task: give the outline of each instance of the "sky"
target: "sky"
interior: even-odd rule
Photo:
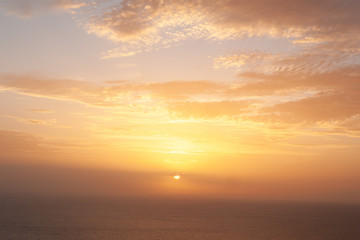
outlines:
[[[247,199],[274,199],[316,201],[360,202],[360,10],[360,2],[356,0],[252,0],[88,0],[0,0],[0,172],[0,194],[30,194],[189,197]],[[172,177],[177,174],[181,176],[178,181]]]

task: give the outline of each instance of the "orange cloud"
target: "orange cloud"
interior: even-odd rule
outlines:
[[[105,57],[112,57],[132,55],[140,52],[169,46],[180,41],[190,39],[209,39],[222,40],[256,36],[279,37],[292,38],[294,44],[329,44],[334,46],[339,44],[348,46],[350,42],[358,41],[359,27],[356,23],[360,21],[358,14],[360,10],[360,4],[356,1],[343,1],[339,0],[323,1],[297,0],[290,3],[285,0],[273,0],[269,1],[259,0],[254,1],[236,0],[227,0],[223,1],[211,0],[192,1],[178,0],[165,1],[139,0],[127,0],[114,4],[110,7],[98,12],[98,16],[92,17],[88,26],[88,31],[117,42],[122,42],[126,44],[105,54]]]
[[[44,77],[40,76],[30,75],[2,75],[0,78],[0,85],[5,89],[20,92],[31,95],[35,95],[53,98],[62,99],[74,100],[94,105],[107,106],[116,105],[116,103],[107,101],[107,97],[110,97],[105,88],[87,82],[68,79],[48,79]]]
[[[129,103],[129,97],[134,101],[130,103],[136,103],[136,100],[145,93],[160,98],[170,100],[187,99],[195,96],[208,95],[212,95],[220,93],[223,87],[222,85],[214,82],[206,81],[174,81],[158,83],[138,84],[124,81],[120,82],[107,82],[110,86],[105,86],[78,80],[64,79],[54,79],[33,75],[18,75],[4,74],[0,76],[0,85],[4,90],[8,90],[20,92],[31,95],[35,95],[60,99],[74,100],[86,103],[92,105],[112,107],[122,105],[124,101]]]
[[[245,101],[222,101],[220,102],[179,102],[171,104],[169,109],[177,116],[182,118],[209,119],[217,118],[222,117],[235,117],[241,114],[247,113],[251,112],[251,102]]]
[[[360,69],[358,64],[356,66],[341,68],[332,71],[321,73],[293,73],[291,71],[277,72],[268,75],[259,73],[243,73],[239,76],[257,80],[255,82],[251,81],[237,88],[229,90],[229,94],[271,95],[288,93],[305,94],[300,98],[289,99],[283,102],[278,102],[269,107],[265,107],[259,111],[257,115],[244,117],[253,121],[273,123],[303,123],[310,124],[328,122],[327,126],[340,127],[345,127],[349,130],[356,130],[358,125],[357,117],[360,113],[358,106],[360,105],[359,89]],[[307,91],[312,91],[316,94],[307,94]]]
[[[18,16],[22,18],[26,18],[30,17],[35,14],[43,13],[47,13],[56,10],[68,10],[80,8],[89,5],[83,1],[77,0],[2,0],[0,4],[0,9],[4,9],[8,11],[8,14],[13,14]]]
[[[27,110],[31,112],[42,113],[53,113],[53,111],[52,110],[44,109],[29,109]]]
[[[20,122],[22,122],[30,124],[35,124],[44,125],[55,126],[57,125],[56,120],[57,119],[52,119],[47,121],[45,120],[35,119],[27,118],[23,118],[15,116],[2,115],[5,117],[12,118]]]
[[[169,81],[171,82],[156,83],[152,83],[138,86],[137,88],[140,90],[146,90],[152,93],[153,95],[168,99],[185,99],[193,97],[193,96],[216,95],[221,92],[224,87],[221,84],[209,81]]]
[[[51,155],[55,150],[55,148],[45,147],[42,145],[44,142],[42,138],[34,135],[19,132],[0,130],[0,161],[5,162],[9,162],[15,159],[23,160],[27,160],[30,158],[34,158],[43,159],[45,155]]]
[[[323,94],[319,94],[313,97],[303,99],[296,101],[291,101],[278,104],[273,107],[263,110],[267,115],[261,118],[262,120],[267,119],[279,122],[309,122],[311,123],[319,121],[323,121],[344,120],[357,115],[360,113],[359,109],[360,99],[357,95],[350,95],[339,93],[327,93]]]
[[[4,89],[30,95],[82,102],[93,106],[110,107],[125,106],[151,110],[155,108],[160,108],[177,118],[212,119],[224,117],[231,119],[243,119],[257,122],[298,124],[299,123],[315,124],[327,122],[335,128],[350,128],[352,123],[356,129],[355,117],[360,115],[359,109],[360,99],[358,95],[360,70],[358,65],[350,67],[340,68],[332,71],[315,73],[304,71],[279,70],[269,74],[258,72],[244,72],[239,74],[240,78],[246,80],[235,83],[219,83],[208,81],[177,81],[148,83],[112,82],[108,86],[67,79],[47,79],[43,77],[35,76],[2,75],[0,79],[0,86]]]
[[[268,53],[257,52],[254,52],[250,53],[236,54],[230,55],[217,57],[213,59],[213,65],[215,69],[220,68],[241,68],[241,66],[251,63],[252,63],[256,62],[258,64],[263,61],[266,60],[273,58],[272,54]]]

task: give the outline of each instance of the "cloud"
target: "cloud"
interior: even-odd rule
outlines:
[[[111,94],[108,93],[105,88],[92,83],[68,79],[50,79],[45,77],[34,75],[8,75],[0,75],[0,84],[3,89],[19,92],[26,94],[67,100],[75,100],[93,105],[106,106],[118,105],[107,98],[111,98]]]
[[[302,73],[290,71],[277,71],[270,74],[265,74],[261,72],[246,72],[239,74],[239,77],[247,80],[244,83],[232,88],[227,91],[227,94],[235,95],[240,94],[249,96],[266,95],[276,95],[289,93],[299,91],[308,92],[306,91],[313,90],[314,92],[345,91],[350,91],[353,86],[357,87],[358,83],[359,66],[354,66],[352,67],[341,68],[336,70],[323,73],[308,73],[304,72]]]
[[[302,122],[311,123],[321,121],[345,120],[359,114],[360,112],[358,107],[360,103],[360,98],[356,95],[350,95],[338,93],[333,93],[325,94],[321,93],[313,97],[303,99],[296,101],[290,101],[285,103],[281,103],[265,110],[264,112],[270,115],[263,117],[262,120],[268,119],[272,121],[281,122]]]
[[[316,49],[325,51],[334,50],[347,54],[359,53],[360,28],[358,24],[360,17],[357,13],[360,11],[360,3],[355,0],[331,0],[327,1],[295,0],[290,3],[285,0],[257,0],[253,1],[237,0],[172,0],[168,1],[158,0],[137,0],[111,1],[95,0],[91,1],[71,0],[3,0],[0,4],[0,8],[7,10],[9,14],[14,14],[24,17],[29,17],[34,14],[58,10],[69,10],[82,8],[82,24],[88,32],[111,40],[120,45],[104,53],[103,58],[130,56],[140,53],[173,46],[183,41],[198,39],[213,40],[218,41],[248,37],[285,38],[291,43],[306,49],[315,47]],[[228,61],[219,57],[215,59],[215,67],[240,67],[243,61],[248,61],[247,57],[240,54],[239,58],[233,55],[233,60]],[[223,66],[223,62],[230,63]]]
[[[355,21],[360,17],[356,14],[360,7],[360,4],[356,1],[343,1],[337,0],[312,2],[308,0],[304,1],[297,0],[290,3],[284,0],[276,0],[268,1],[258,0],[249,2],[241,0],[240,1],[228,0],[223,1],[209,0],[194,1],[176,0],[168,1],[136,0],[126,0],[112,6],[99,17],[94,19],[94,28],[96,26],[111,38],[120,41],[124,39],[139,37],[151,33],[157,32],[168,27],[177,26],[183,26],[185,31],[194,27],[195,24],[199,24],[205,30],[213,30],[211,37],[222,37],[216,33],[226,32],[219,27],[224,27],[228,30],[235,30],[228,33],[239,36],[265,34],[279,36],[295,35],[306,32],[319,34],[323,31],[335,26],[337,30],[343,32],[346,25],[346,29],[359,29]],[[209,27],[205,26],[204,21],[207,21]]]
[[[44,109],[29,109],[27,110],[31,112],[42,113],[53,113],[53,111],[52,110]]]
[[[55,2],[55,6],[58,8],[63,9],[75,9],[80,8],[86,6],[90,4],[95,4],[93,3],[87,3],[83,1],[75,0],[58,0]]]
[[[174,81],[164,82],[142,83],[137,84],[132,82],[124,81],[111,81],[106,83],[112,86],[106,86],[88,82],[69,79],[63,79],[49,78],[38,75],[28,75],[2,74],[0,77],[0,87],[4,90],[19,92],[25,94],[67,100],[73,100],[96,106],[112,107],[124,105],[124,103],[133,104],[145,94],[152,97],[169,101],[192,98],[207,95],[212,95],[221,93],[222,85],[211,81]]]
[[[1,75],[0,80],[0,87],[4,90],[13,91],[24,94],[79,102],[98,107],[130,107],[134,109],[139,108],[150,111],[155,108],[166,111],[173,117],[184,119],[216,119],[221,118],[236,119],[273,124],[281,123],[292,124],[322,124],[327,122],[329,127],[348,129],[356,129],[357,123],[355,117],[360,115],[359,106],[360,102],[359,93],[360,65],[355,65],[324,72],[315,72],[303,70],[295,71],[288,69],[275,71],[270,73],[256,72],[244,72],[239,74],[240,82],[221,83],[208,81],[178,81],[143,83],[137,83],[125,81],[108,82],[104,85],[68,79],[54,79],[31,75]],[[29,119],[21,120],[34,123]]]
[[[181,118],[209,119],[219,118],[224,117],[228,117],[230,118],[238,116],[238,115],[251,112],[251,102],[247,101],[222,101],[218,102],[182,102],[172,103],[169,108],[172,113]]]
[[[359,15],[360,5],[357,0],[331,0],[327,1],[295,0],[290,3],[285,0],[257,0],[253,1],[237,0],[172,0],[168,1],[156,0],[137,0],[111,1],[95,0],[91,1],[71,0],[3,0],[0,4],[0,8],[7,10],[9,14],[14,14],[24,17],[29,17],[34,14],[58,10],[85,9],[81,13],[84,17],[81,21],[85,21],[81,25],[85,26],[88,32],[111,40],[121,45],[104,53],[103,58],[130,56],[143,52],[169,47],[186,40],[201,39],[220,41],[224,40],[258,36],[270,38],[286,38],[291,43],[306,48],[316,46],[323,49],[336,49],[348,53],[360,50],[358,45],[360,29],[357,23],[360,19]],[[222,60],[218,59],[216,66],[220,68]],[[237,62],[242,63],[241,58]]]
[[[241,76],[258,79],[256,82],[249,82],[240,87],[230,90],[232,94],[265,94],[269,95],[274,94],[284,94],[284,92],[296,92],[297,94],[312,90],[314,94],[310,94],[299,99],[291,99],[284,102],[280,102],[276,103],[272,106],[264,107],[258,115],[249,117],[252,121],[269,122],[294,123],[303,123],[312,124],[320,122],[327,122],[336,125],[346,126],[350,128],[356,128],[357,124],[356,116],[360,114],[359,106],[360,102],[360,98],[358,93],[360,88],[359,82],[360,78],[360,66],[356,65],[350,67],[342,68],[327,72],[314,74],[304,73],[300,74],[296,72],[292,73],[291,71],[279,72],[269,75],[254,73],[249,73],[241,74]]]
[[[312,125],[326,122],[334,127],[341,126],[346,126],[350,128],[355,128],[358,124],[356,116],[360,115],[359,105],[360,101],[359,93],[360,87],[360,65],[352,65],[354,66],[342,67],[334,70],[322,72],[317,72],[302,70],[294,71],[290,69],[275,71],[269,74],[265,74],[260,72],[245,72],[238,76],[247,80],[237,83],[221,84],[215,92],[214,88],[210,88],[206,95],[199,99],[193,98],[192,101],[184,99],[180,102],[173,101],[169,105],[170,112],[181,118],[192,118],[209,119],[221,117],[249,120],[256,122],[273,124],[280,123],[295,124],[304,123]],[[188,92],[190,95],[195,93]]]
[[[41,159],[46,155],[50,156],[56,149],[49,147],[44,147],[43,143],[44,143],[43,139],[35,135],[18,132],[1,130],[0,128],[0,161],[5,161],[3,162],[14,160],[12,159],[27,160],[35,156]]]
[[[349,118],[348,118],[345,120],[338,123],[337,126],[339,128],[338,131],[343,132],[344,132],[344,129],[348,131],[358,135],[360,131],[360,115],[358,114],[356,114]]]
[[[192,39],[206,39],[219,40],[258,36],[277,38],[282,37],[292,39],[293,44],[303,45],[325,43],[333,46],[359,40],[359,27],[357,23],[360,19],[359,15],[360,5],[357,0],[335,0],[325,1],[295,0],[290,3],[285,0],[273,0],[269,1],[261,0],[250,1],[240,0],[226,0],[222,1],[212,0],[173,0],[169,1],[155,0],[126,0],[114,4],[109,7],[104,7],[91,18],[88,27],[88,32],[110,39],[116,42],[125,43],[120,47],[109,52],[103,57],[114,57],[131,55],[141,52],[170,46],[181,41]]]
[[[209,81],[168,81],[170,82],[155,83],[151,83],[135,87],[140,90],[145,90],[150,92],[155,96],[163,98],[176,100],[179,99],[184,99],[191,98],[197,96],[212,95],[212,96],[216,95],[221,92],[224,86],[218,83]]]
[[[273,58],[272,54],[268,53],[257,52],[253,52],[251,53],[235,54],[224,56],[217,57],[213,59],[213,65],[215,69],[222,68],[235,68],[239,69],[240,68],[244,65],[251,63],[257,63],[257,65],[263,61],[266,60]]]
[[[57,124],[56,119],[52,119],[47,121],[45,120],[36,119],[28,118],[23,118],[15,116],[6,115],[2,115],[2,117],[5,117],[14,119],[20,122],[22,122],[30,124],[46,125],[51,126],[57,126]],[[42,113],[44,113],[43,111]]]
[[[68,11],[74,9],[80,8],[89,5],[83,1],[75,0],[2,0],[0,3],[0,9],[4,9],[8,11],[6,12],[11,15],[16,15],[22,18],[28,18],[34,15],[34,14],[45,13],[58,10],[63,10]]]
[[[215,69],[224,68],[234,68],[238,70],[240,76],[248,74],[248,72],[255,72],[258,74],[276,74],[280,72],[287,72],[291,74],[308,74],[306,75],[313,74],[324,73],[353,65],[360,64],[360,49],[358,46],[360,39],[356,40],[352,39],[347,42],[340,42],[336,41],[323,43],[317,45],[299,49],[295,52],[289,53],[276,53],[255,51],[253,52],[245,52],[220,56],[213,58],[213,65]]]

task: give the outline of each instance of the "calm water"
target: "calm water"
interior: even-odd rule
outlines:
[[[169,200],[120,200],[116,201],[62,200],[46,200],[40,201],[10,200],[0,199],[0,240],[7,240],[17,239],[26,240],[44,239],[49,240],[103,240],[126,239],[157,239],[218,239],[259,240],[360,240],[360,205],[343,205],[249,202]]]

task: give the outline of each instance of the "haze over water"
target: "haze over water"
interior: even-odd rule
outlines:
[[[205,239],[286,240],[304,239],[311,240],[337,240],[341,239],[356,240],[360,237],[359,221],[360,217],[360,205],[321,204],[277,202],[246,201],[222,201],[155,199],[104,199],[100,200],[76,199],[58,199],[28,200],[21,200],[1,203],[0,232],[2,239],[12,240],[19,239],[90,240],[145,239]]]

